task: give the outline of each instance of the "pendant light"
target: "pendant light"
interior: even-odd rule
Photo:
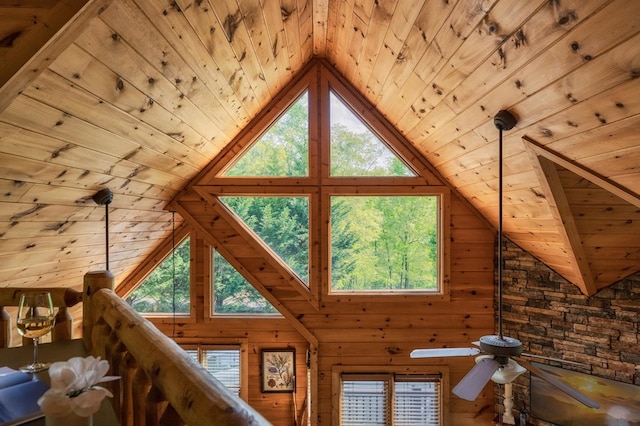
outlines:
[[[105,233],[106,255],[105,270],[109,270],[109,210],[108,206],[112,202],[113,198],[113,194],[110,189],[106,188],[99,191],[92,197],[93,201],[100,205],[105,205]]]
[[[176,246],[175,237],[175,211],[171,211],[172,215],[172,247],[171,251],[172,263],[172,340],[176,341],[175,340],[176,330],[176,286],[177,288],[176,279],[176,269],[175,250]]]
[[[498,251],[497,255],[498,269],[498,312],[502,314],[502,297],[503,275],[503,185],[503,131],[512,129],[516,123],[515,117],[508,110],[500,110],[494,118],[494,125],[499,131],[499,157],[498,161],[499,165],[498,194]],[[503,326],[502,315],[499,315],[498,334],[499,338],[503,340]]]

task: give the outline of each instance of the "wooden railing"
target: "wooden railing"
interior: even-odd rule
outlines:
[[[82,298],[83,304],[83,338],[89,353],[109,361],[111,368],[110,375],[120,376],[120,380],[107,383],[114,395],[112,400],[121,425],[125,426],[186,425],[192,426],[205,425],[269,425],[270,423],[244,401],[231,393],[173,341],[157,330],[152,324],[137,313],[113,292],[113,276],[108,270],[85,274],[83,294],[60,289],[51,289],[55,306],[68,306],[65,297],[75,304]],[[0,306],[12,306],[24,289],[0,289]]]

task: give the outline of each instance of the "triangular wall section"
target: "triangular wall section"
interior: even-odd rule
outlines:
[[[640,231],[640,198],[605,178],[594,173],[549,150],[531,139],[524,137],[525,145],[528,149],[546,196],[552,203],[558,227],[563,230],[567,246],[571,247],[576,272],[574,277],[565,277],[580,287],[584,294],[590,295],[638,271],[640,256],[640,240],[636,237]],[[611,238],[615,234],[616,247],[601,242]]]

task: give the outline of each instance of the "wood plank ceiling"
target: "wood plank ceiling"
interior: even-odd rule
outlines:
[[[87,0],[0,0],[0,273],[2,286],[79,286],[86,271],[104,268],[104,208],[90,200],[95,191],[108,186],[115,194],[110,210],[110,269],[121,280],[172,231],[171,214],[163,208],[313,57],[324,58],[340,72],[421,151],[448,183],[494,225],[497,221],[497,132],[491,119],[499,109],[508,109],[518,117],[517,127],[505,134],[504,234],[590,295],[640,269],[640,2],[623,0],[458,0],[346,0]]]

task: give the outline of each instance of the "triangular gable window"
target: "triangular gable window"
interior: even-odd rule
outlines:
[[[237,315],[272,314],[278,314],[276,308],[270,303],[217,251],[213,250],[213,271],[212,308],[213,314],[233,314]]]
[[[407,176],[414,177],[415,175],[378,136],[374,134],[366,124],[332,91],[330,96],[331,148],[331,176]]]
[[[189,314],[190,310],[190,239],[188,238],[181,243],[162,261],[154,269],[126,299],[127,303],[137,312],[147,314],[165,314],[170,313]]]
[[[304,92],[293,105],[288,108],[271,126],[238,160],[224,175],[231,177],[264,177],[268,176],[287,177],[293,177],[308,176],[309,172],[308,160],[309,156],[309,138],[308,93]]]
[[[304,283],[308,285],[309,275],[309,197],[262,196],[222,196],[220,199],[283,261],[293,270]]]
[[[320,65],[293,82],[287,90],[272,101],[215,160],[196,185],[202,193],[208,193],[214,205],[219,199],[227,207],[219,228],[212,222],[212,232],[225,239],[228,232],[239,235],[252,249],[229,242],[227,249],[229,259],[260,276],[255,278],[276,297],[296,291],[301,297],[318,300],[321,293],[388,294],[412,292],[416,294],[444,294],[448,291],[443,285],[449,266],[442,256],[447,250],[448,192],[407,140],[354,90],[329,69]],[[422,206],[416,215],[418,223],[401,219],[417,205]],[[230,217],[227,225],[226,212],[232,213],[237,223]]]

